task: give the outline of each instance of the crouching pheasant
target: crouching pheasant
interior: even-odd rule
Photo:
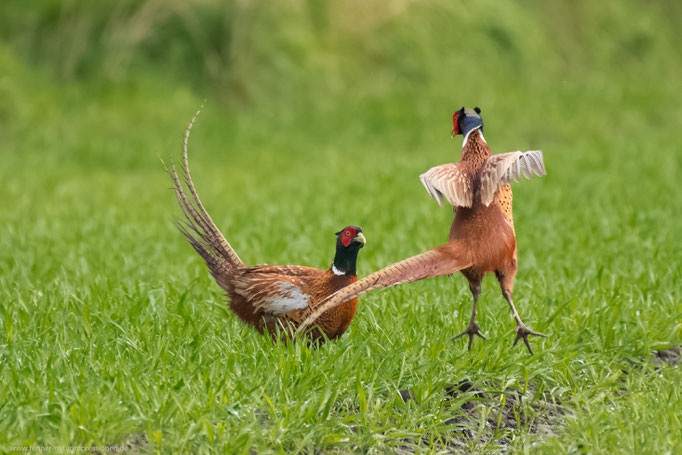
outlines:
[[[359,251],[366,242],[361,227],[349,226],[336,233],[336,253],[331,267],[327,270],[291,265],[268,265],[246,266],[216,226],[202,204],[193,184],[188,163],[188,142],[191,129],[199,112],[197,112],[186,130],[183,149],[183,170],[185,183],[189,190],[192,200],[186,195],[172,159],[168,172],[172,180],[179,205],[186,219],[185,224],[178,222],[178,228],[205,262],[218,285],[226,291],[231,309],[241,320],[262,334],[267,330],[274,340],[279,332],[284,339],[289,337],[304,319],[315,310],[320,303],[340,289],[357,281],[356,262]],[[356,297],[316,316],[318,330],[309,332],[311,339],[331,339],[339,337],[346,331],[355,314],[358,302]]]
[[[527,328],[518,314],[512,300],[513,283],[517,270],[517,248],[512,213],[512,194],[510,184],[512,180],[519,181],[521,174],[530,179],[533,173],[540,176],[546,175],[541,151],[517,152],[493,155],[482,134],[483,124],[478,108],[471,110],[462,108],[453,115],[453,135],[462,134],[464,139],[460,161],[434,167],[419,177],[429,194],[442,206],[444,198],[453,206],[454,216],[449,235],[449,242],[380,270],[340,290],[319,306],[299,327],[300,332],[314,322],[317,316],[339,304],[375,289],[385,288],[422,279],[446,275],[459,271],[467,278],[473,298],[473,310],[468,328],[454,338],[469,335],[469,350],[475,334],[485,339],[475,321],[482,280],[487,273],[494,272],[500,284],[503,296],[509,305],[516,323],[516,335],[514,347],[521,338],[532,355],[528,335],[545,336]]]

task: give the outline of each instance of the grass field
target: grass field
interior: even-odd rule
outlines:
[[[682,12],[675,1],[538,2],[374,2],[288,2],[272,8],[265,2],[162,4],[151,0],[101,3],[7,1],[0,8],[0,345],[0,450],[34,446],[125,446],[131,453],[410,453],[415,452],[682,453],[682,372],[674,355],[682,340],[682,198],[677,187],[682,177],[682,85],[682,48],[675,42]],[[246,263],[297,264],[327,268],[332,261],[336,230],[349,224],[361,224],[369,242],[357,262],[360,276],[446,241],[452,213],[432,202],[417,178],[426,168],[459,158],[461,139],[449,140],[451,113],[462,106],[480,106],[493,153],[543,148],[548,176],[514,186],[519,265],[514,298],[524,322],[549,337],[533,340],[535,356],[512,344],[514,324],[494,278],[484,280],[478,321],[489,341],[476,340],[470,353],[464,341],[450,339],[467,325],[471,302],[466,280],[460,276],[438,278],[364,296],[348,334],[319,348],[277,344],[238,323],[202,262],[171,223],[180,213],[159,158],[179,153],[184,128],[204,98],[207,102],[190,140],[190,162],[198,191],[210,214]]]

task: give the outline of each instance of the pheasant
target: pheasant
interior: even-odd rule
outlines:
[[[453,339],[468,335],[470,351],[475,334],[485,339],[476,322],[476,310],[483,277],[488,273],[494,272],[500,284],[503,295],[510,307],[516,323],[516,336],[513,346],[522,338],[529,352],[533,354],[528,335],[545,336],[527,328],[516,311],[512,298],[513,284],[517,269],[517,252],[512,213],[512,194],[510,184],[512,180],[519,181],[521,174],[530,179],[534,173],[539,176],[546,175],[541,151],[517,152],[492,155],[482,133],[483,125],[479,109],[462,109],[453,114],[453,136],[459,134],[464,136],[460,162],[433,167],[419,177],[428,192],[442,207],[444,198],[453,206],[454,218],[449,235],[449,242],[375,272],[338,291],[317,307],[298,328],[300,333],[313,323],[318,315],[346,301],[373,290],[453,273],[459,271],[467,278],[473,298],[473,310],[468,327]]]
[[[342,288],[357,281],[356,262],[359,251],[367,241],[359,226],[348,226],[336,233],[336,252],[332,265],[327,270],[291,265],[268,265],[248,266],[244,264],[212,220],[200,200],[193,183],[188,164],[188,142],[191,129],[198,115],[198,110],[186,130],[183,147],[183,166],[184,180],[193,200],[188,197],[182,185],[172,158],[170,162],[170,169],[166,168],[173,182],[177,200],[186,219],[185,223],[177,222],[177,226],[197,253],[201,256],[218,285],[226,291],[231,309],[242,321],[262,334],[267,331],[275,340],[280,333],[283,340],[287,339],[304,319],[327,297]],[[355,314],[358,303],[357,298],[351,298],[329,310],[317,315],[319,330],[310,332],[311,340],[333,339],[341,336],[347,329]]]

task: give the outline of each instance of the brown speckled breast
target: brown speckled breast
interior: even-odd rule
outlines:
[[[466,168],[472,175],[477,173],[486,161],[492,154],[488,145],[481,136],[479,131],[473,131],[470,136],[468,141],[463,148],[460,162],[465,164]]]

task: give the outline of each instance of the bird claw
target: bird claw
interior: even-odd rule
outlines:
[[[468,327],[461,333],[452,338],[453,341],[465,335],[469,335],[468,349],[470,352],[472,345],[473,339],[475,335],[480,337],[485,340],[487,340],[486,336],[481,333],[480,328],[475,322],[476,321],[471,321]]]
[[[530,330],[525,325],[521,323],[517,323],[516,332],[516,337],[512,347],[515,347],[519,340],[522,338],[531,356],[533,352],[529,342],[528,337],[530,335],[542,337],[547,337],[544,334]]]

